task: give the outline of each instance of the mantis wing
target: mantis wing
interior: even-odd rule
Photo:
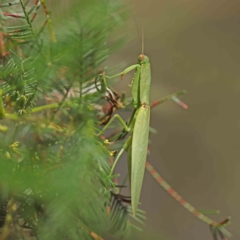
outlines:
[[[150,107],[145,105],[142,105],[136,113],[136,119],[133,131],[132,147],[131,152],[132,150],[131,159],[132,157],[131,176],[131,193],[132,207],[133,215],[137,214],[136,213],[140,197],[141,191],[144,175],[145,166],[147,154],[148,142],[149,133],[150,115]]]

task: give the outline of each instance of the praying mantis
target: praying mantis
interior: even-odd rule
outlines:
[[[181,92],[174,94],[152,104],[150,104],[149,99],[151,79],[151,74],[149,58],[141,53],[138,58],[138,63],[127,68],[122,72],[111,77],[104,74],[101,76],[106,84],[106,78],[111,78],[124,75],[129,72],[135,69],[135,73],[130,87],[131,87],[133,111],[132,115],[128,123],[125,123],[123,119],[117,113],[112,117],[98,134],[98,136],[102,135],[112,122],[117,119],[123,127],[123,131],[117,139],[123,139],[127,133],[131,133],[116,157],[110,173],[111,176],[117,163],[124,151],[127,151],[128,159],[128,167],[131,191],[131,199],[133,215],[135,215],[138,207],[144,175],[145,167],[161,186],[177,201],[190,212],[201,220],[209,225],[214,240],[216,240],[218,234],[222,240],[228,240],[224,236],[231,237],[231,234],[224,228],[230,223],[230,217],[219,223],[212,220],[202,213],[196,210],[192,205],[187,202],[175,191],[171,187],[155,170],[151,164],[146,161],[148,144],[150,116],[150,108],[154,107],[160,103],[171,99],[179,103],[179,102],[176,96],[186,92]],[[188,106],[181,104],[185,109]],[[113,93],[110,99],[114,99]]]
[[[131,185],[132,207],[133,215],[135,215],[138,206],[144,175],[145,166],[147,154],[148,140],[149,135],[150,113],[150,106],[149,99],[151,79],[151,75],[149,58],[141,53],[138,58],[138,64],[131,66],[123,71],[122,73],[113,76],[111,77],[115,77],[120,75],[124,75],[134,69],[136,69],[133,80],[131,86],[132,93],[133,105],[134,110],[131,118],[128,124],[125,124],[124,120],[117,114],[115,114],[98,135],[101,135],[115,119],[119,120],[125,131],[131,134],[116,158],[115,163],[112,168],[110,175],[111,175],[117,162],[121,156],[124,151],[126,150],[131,159],[129,164],[130,172]],[[112,78],[110,77],[104,76],[107,78]]]

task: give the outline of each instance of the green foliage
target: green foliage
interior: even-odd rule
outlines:
[[[96,71],[109,56],[114,51],[122,45],[122,39],[112,37],[112,45],[108,44],[112,33],[126,20],[126,11],[121,1],[113,0],[94,0],[74,1],[69,3],[69,9],[59,22],[53,24],[45,1],[27,1],[17,0],[10,4],[6,2],[1,5],[0,18],[0,80],[1,95],[0,110],[2,121],[0,128],[0,153],[1,215],[2,239],[30,239],[29,236],[39,239],[103,239],[99,236],[109,233],[125,239],[133,225],[129,220],[131,212],[121,196],[114,193],[114,183],[109,176],[110,168],[109,160],[110,152],[96,134],[96,129],[99,123],[97,116],[102,110],[97,107],[104,93],[96,90],[94,83]],[[143,214],[140,210],[134,220],[141,222],[138,218],[143,218]],[[110,206],[110,213],[106,210]]]

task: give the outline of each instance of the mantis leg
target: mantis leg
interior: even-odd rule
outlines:
[[[134,69],[138,68],[139,67],[141,66],[138,64],[134,64],[136,65],[133,65],[125,69],[125,70],[118,74],[111,76],[104,76],[107,78],[113,78],[118,76],[122,76],[131,71]]]
[[[119,152],[115,160],[111,170],[109,176],[111,176],[117,163],[124,151],[125,151],[129,148],[127,147],[132,147],[130,146],[132,142],[132,136],[130,136],[127,140],[123,146],[123,147]]]
[[[115,119],[117,119],[123,127],[125,131],[130,132],[131,130],[131,128],[129,128],[121,117],[120,115],[116,114],[110,119],[110,120],[97,135],[98,136],[99,136],[105,132],[105,131],[113,121]]]

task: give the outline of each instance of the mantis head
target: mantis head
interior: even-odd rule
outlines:
[[[142,54],[141,55],[140,54],[138,58],[138,62],[141,66],[141,64],[149,63],[149,58],[146,56]]]

